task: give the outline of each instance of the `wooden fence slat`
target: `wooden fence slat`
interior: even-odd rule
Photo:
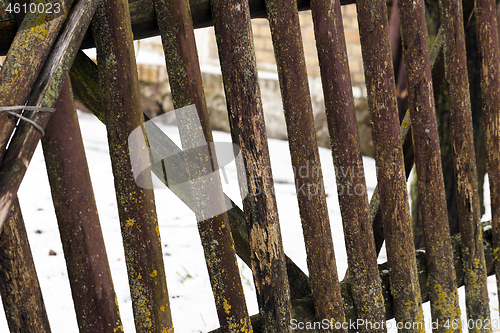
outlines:
[[[436,292],[431,292],[431,304],[433,315],[433,320],[453,320],[460,316],[460,312],[450,307],[454,306],[458,309],[458,296],[446,293],[445,296],[453,296],[448,299],[444,298],[440,289],[448,284],[448,291],[455,290],[455,276],[453,267],[448,219],[446,211],[447,207],[444,189],[438,132],[436,119],[429,53],[427,43],[427,36],[424,1],[413,2],[401,0],[399,4],[400,10],[402,38],[403,44],[403,52],[408,86],[410,110],[419,193],[424,193],[419,197],[422,219],[426,252],[431,288],[435,288]],[[452,310],[455,317],[448,317]]]
[[[59,3],[62,11],[58,14],[47,14],[36,11],[32,13],[28,13],[23,21],[9,50],[0,72],[0,106],[9,106],[24,105],[28,97],[56,39],[60,29],[68,13],[67,8],[72,4],[72,0],[68,0],[61,2],[57,0],[45,2],[49,4]],[[0,112],[0,156],[3,156],[8,141],[14,129],[15,124],[18,118],[13,117],[5,112]],[[33,53],[33,47],[36,47],[37,53]]]
[[[461,2],[454,0],[440,0],[441,22],[443,27],[444,45],[445,79],[447,81],[450,111],[450,135],[453,152],[453,161],[457,183],[457,201],[460,231],[465,254],[463,258],[465,271],[467,314],[469,318],[488,316],[488,309],[485,309],[484,299],[487,299],[486,283],[484,273],[484,263],[482,259],[481,238],[481,230],[479,224],[480,213],[472,121],[465,45],[464,22]],[[452,319],[460,320],[460,313],[453,313],[450,309],[445,312],[439,311],[451,321]],[[442,290],[447,294],[451,292],[452,286],[446,287],[441,285]],[[437,315],[438,309],[433,309],[433,315]],[[437,266],[435,274],[440,274]]]
[[[360,0],[357,4],[359,26],[368,98],[372,123],[372,133],[375,150],[375,155],[380,202],[380,216],[382,220],[387,252],[391,285],[391,292],[394,298],[394,310],[397,321],[404,323],[414,323],[421,326],[411,328],[416,331],[425,331],[421,306],[421,298],[416,281],[417,273],[411,227],[403,151],[399,134],[399,115],[396,97],[396,91],[389,36],[389,28],[386,13],[386,6],[384,1],[368,1]]]
[[[213,142],[211,127],[203,89],[201,74],[197,53],[193,24],[190,13],[189,1],[185,0],[172,1],[156,0],[155,5],[160,29],[174,106],[177,109],[195,104],[198,116],[204,135],[206,143]],[[227,212],[222,213],[198,223],[199,232],[203,246],[220,324],[221,327],[230,332],[248,332],[252,331],[238,268]],[[210,202],[216,201],[220,204],[225,204],[215,153],[207,145],[209,160],[205,161],[205,157],[203,153],[197,163],[206,166],[206,170],[212,170],[217,188],[216,193],[211,193]],[[205,188],[193,189],[197,195],[195,200],[199,202]],[[183,133],[179,123],[179,130],[184,149],[187,149]]]
[[[481,89],[484,118],[483,122],[485,130],[488,170],[488,175],[490,190],[492,222],[493,236],[493,243],[496,279],[497,279],[497,289],[500,290],[500,259],[498,255],[500,248],[500,136],[500,45],[498,25],[495,15],[495,5],[494,1],[486,0],[477,0],[477,9],[476,13],[477,31],[479,51],[482,59],[481,68]],[[469,311],[476,311],[487,310],[489,305],[486,298],[486,302],[481,309],[479,304],[477,309],[472,307]]]
[[[60,90],[67,76],[81,41],[97,5],[97,0],[84,1],[82,0],[73,5],[64,26],[63,30],[56,41],[30,95],[27,105],[48,108],[52,107],[56,101]],[[0,167],[0,213],[0,230],[8,215],[12,204],[38,142],[41,136],[41,132],[28,122],[22,120],[11,140]],[[51,113],[31,111],[23,114],[26,118],[44,128],[48,121]]]
[[[297,6],[295,0],[280,1],[272,0],[266,0],[267,9],[277,66],[287,129],[289,141],[292,168],[294,173],[295,185],[307,256],[307,260],[317,320],[327,319],[340,323],[344,323],[344,314],[332,239],[318,149],[310,94]],[[372,289],[370,284],[362,293],[371,298],[366,291]],[[376,258],[373,251],[373,259],[376,267]]]
[[[102,103],[104,108],[108,135],[108,140],[125,255],[135,324],[137,332],[173,332],[173,326],[166,282],[166,278],[153,190],[139,187],[134,178],[129,151],[128,137],[134,129],[143,125],[140,94],[133,45],[128,2],[110,0],[102,3],[96,11],[93,21],[93,30],[96,36],[99,77],[102,93]]]
[[[365,73],[372,123],[373,139],[376,151],[377,175],[381,189],[380,208],[392,207],[389,203],[395,196],[397,204],[405,203],[404,207],[397,210],[391,208],[385,213],[381,208],[381,217],[384,222],[384,234],[388,245],[391,240],[387,239],[389,222],[394,211],[399,211],[401,218],[405,217],[402,213],[406,210],[406,221],[403,226],[410,228],[408,203],[406,188],[405,173],[399,136],[399,123],[395,95],[395,87],[388,35],[387,21],[384,2],[358,1],[357,6]],[[426,256],[430,267],[431,301],[433,320],[438,320],[439,331],[444,331],[446,320],[452,321],[460,318],[454,272],[449,240],[449,230],[446,235],[448,223],[441,223],[441,230],[428,229],[436,234],[434,240],[439,239],[438,243],[426,244]],[[390,259],[395,250],[388,246],[387,254]],[[387,203],[384,203],[384,196],[388,196]]]
[[[432,80],[434,91],[434,99],[436,99],[444,83],[444,53],[443,55],[444,45],[443,26],[441,25],[430,52]],[[400,126],[400,134],[405,164],[406,178],[409,177],[414,161],[414,157],[410,116],[408,110]],[[370,208],[374,232],[375,242],[378,254],[384,242],[382,221],[382,217],[380,213],[380,199],[377,185],[370,201]],[[472,0],[463,0],[463,9],[464,17],[470,18],[473,12],[475,2]]]
[[[49,181],[63,247],[78,325],[81,333],[86,332],[93,333],[97,331],[102,332],[106,331],[123,332],[123,328],[120,317],[99,220],[77,116],[69,81],[62,88],[55,106],[56,110],[46,128],[46,134],[42,139],[42,144]]]
[[[226,1],[214,0],[212,4],[215,30],[216,34],[233,142],[240,147],[245,170],[239,169],[239,177],[247,177],[248,196],[243,201],[247,224],[251,254],[251,263],[260,311],[262,315],[264,330],[271,332],[290,332],[290,293],[278,218],[271,167],[258,80],[248,1]]]
[[[349,227],[346,223],[344,234],[351,236],[346,244],[356,244],[354,240],[358,237],[350,230],[352,221],[365,221],[365,229],[371,230],[370,221],[362,161],[358,143],[359,142],[348,64],[339,3],[321,2],[312,1],[312,7],[318,51],[321,69],[327,116],[332,145],[332,151],[337,172],[337,183],[345,186],[351,184],[353,189],[363,188],[362,193],[353,191],[349,196],[347,191],[341,193],[339,201],[344,221],[349,221]],[[399,210],[398,219],[396,223],[388,219],[389,224],[385,227],[389,242],[385,243],[388,249],[395,314],[397,321],[406,322],[423,323],[420,294],[416,278],[416,268],[411,231],[409,227],[407,200],[402,202],[394,201],[386,202],[381,206],[392,212]],[[353,285],[362,284],[362,281],[356,282],[356,276],[349,275]],[[386,190],[388,182],[383,183],[379,177],[379,186]],[[397,237],[392,237],[393,229],[397,226]],[[401,191],[405,191],[404,183]],[[331,27],[325,29],[320,27]],[[390,187],[394,186],[393,182]]]
[[[35,332],[46,333],[51,332],[38,279],[36,272],[18,199],[16,198],[13,203],[9,217],[5,224],[0,236],[0,292],[9,329],[13,333]]]

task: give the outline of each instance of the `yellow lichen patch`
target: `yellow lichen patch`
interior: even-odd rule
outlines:
[[[223,307],[226,314],[229,315],[230,313],[231,306],[227,301],[225,298],[223,302]]]
[[[152,277],[156,277],[157,275],[157,271],[156,270],[152,270],[154,271],[149,275]]]
[[[161,306],[160,309],[163,313],[165,311],[165,307],[163,306]]]
[[[129,227],[133,227],[134,223],[135,223],[134,219],[128,219],[125,221],[127,226]]]
[[[121,325],[120,325],[112,330],[114,331],[112,332],[124,332],[122,323]]]
[[[142,276],[139,272],[137,279],[142,279]]]

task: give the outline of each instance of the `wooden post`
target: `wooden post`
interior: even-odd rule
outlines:
[[[0,235],[0,292],[10,332],[16,333],[33,332],[49,333],[51,332],[35,267],[24,224],[24,223],[17,197],[12,206],[10,215]]]
[[[119,215],[131,294],[135,325],[137,332],[173,332],[173,327],[166,282],[166,278],[153,190],[139,187],[134,178],[129,151],[128,138],[131,132],[138,127],[144,129],[140,96],[134,52],[128,2],[121,0],[109,0],[102,3],[97,10],[93,20],[93,30],[96,37],[99,76],[102,94],[102,100],[105,116]]]
[[[340,323],[344,323],[344,317],[333,244],[327,207],[314,123],[314,117],[311,101],[297,5],[294,0],[286,1],[267,0],[266,4],[277,65],[282,98],[289,141],[292,167],[294,172],[295,185],[307,256],[307,261],[315,306],[317,319],[321,320],[325,319]],[[367,289],[379,292],[367,283],[365,293]],[[373,250],[373,262],[376,263],[376,258]],[[367,222],[369,223],[367,210]]]
[[[247,1],[233,0],[214,0],[212,4],[214,23],[217,40],[233,142],[240,147],[243,158],[244,169],[239,168],[239,177],[246,177],[248,195],[243,201],[251,252],[251,263],[260,311],[262,315],[264,330],[271,332],[290,332],[290,294],[280,230],[266,133],[260,91],[257,79],[257,72],[250,18],[250,12]]]
[[[500,248],[500,135],[500,46],[498,24],[495,14],[496,10],[494,1],[486,0],[478,0],[476,14],[479,51],[482,59],[481,66],[481,91],[484,116],[484,124],[486,140],[488,171],[488,175],[490,190],[492,219],[493,239],[493,248],[496,278],[497,280],[497,289],[500,290],[500,259],[498,255]],[[484,304],[470,304],[476,306],[470,308],[470,312],[477,313],[485,315],[489,309],[487,299],[482,299]],[[479,275],[480,271],[474,269],[471,273],[475,272]],[[467,305],[469,314],[469,303]]]
[[[81,333],[87,333],[110,331],[123,332],[122,323],[120,317],[105,247],[93,192],[88,167],[69,80],[63,87],[55,106],[56,110],[46,128],[46,134],[42,140],[43,151],[62,243],[63,247],[78,325]]]
[[[199,188],[192,188],[193,199],[199,204],[205,200],[205,204],[221,206],[225,204],[215,153],[210,145],[213,141],[211,127],[203,89],[201,74],[198,59],[190,7],[188,0],[178,0],[172,1],[156,0],[155,4],[172,94],[174,106],[177,109],[194,104],[201,127],[200,132],[196,137],[203,136],[202,144],[206,144],[206,154],[200,154],[194,158],[197,165],[202,166],[215,177],[207,184],[199,179],[196,183]],[[252,331],[236,259],[236,254],[227,212],[223,211],[219,215],[205,219],[197,215],[199,233],[201,239],[221,327],[229,332],[243,332]],[[197,148],[192,146],[196,138],[191,136],[186,138],[185,127],[194,127],[196,131],[199,122],[191,119],[186,121],[187,116],[177,118],[183,149]],[[196,175],[196,171],[190,170],[189,164],[187,170],[192,180]],[[207,191],[211,192],[209,199],[204,195]],[[213,187],[215,191],[209,191]]]

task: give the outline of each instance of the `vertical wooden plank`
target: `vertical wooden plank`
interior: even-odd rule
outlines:
[[[162,0],[156,0],[155,5],[165,56],[174,105],[176,109],[194,104],[203,130],[205,145],[213,141],[212,133],[204,93],[196,46],[189,1],[185,0],[168,1]],[[248,332],[252,331],[236,259],[236,255],[227,212],[223,212],[219,215],[198,222],[199,233],[201,238],[221,328],[229,332]],[[211,171],[214,177],[213,184],[217,190],[211,194],[210,202],[225,203],[215,153],[208,144],[207,151],[209,159],[206,161],[202,153],[197,161],[200,166],[205,165],[206,169]],[[189,148],[190,143],[186,141],[181,133],[184,149]],[[192,189],[202,197],[204,188]]]
[[[451,328],[459,326],[460,312],[458,306],[458,296],[456,291],[455,276],[448,218],[446,211],[446,200],[444,190],[439,141],[435,111],[430,62],[427,40],[427,32],[425,22],[425,9],[423,1],[399,0],[403,48],[403,52],[407,77],[414,149],[418,179],[419,198],[421,211],[430,286],[431,308],[433,320],[437,320],[441,323],[439,331],[448,331],[443,325],[448,320]]]
[[[486,139],[488,174],[491,203],[494,263],[498,290],[500,290],[500,259],[498,255],[500,250],[500,132],[500,46],[498,24],[496,16],[496,8],[494,0],[477,0],[477,9],[476,13],[478,42],[479,50],[482,59],[481,66],[481,91],[484,116],[484,124]],[[485,314],[485,310],[488,309],[488,303],[483,307],[479,304],[469,310]]]
[[[118,208],[132,301],[135,325],[137,332],[173,332],[169,301],[153,190],[139,187],[134,180],[128,145],[128,136],[135,128],[144,126],[133,44],[128,2],[124,0],[102,2],[98,8],[93,20],[93,31],[96,38],[99,75],[102,94],[102,101],[105,112],[106,123]]]
[[[41,291],[30,248],[19,203],[16,197],[9,216],[0,235],[0,292],[4,309],[10,332],[17,333],[32,332],[51,333]]]
[[[233,142],[241,148],[245,170],[240,169],[239,175],[247,178],[248,195],[243,201],[247,224],[251,254],[251,265],[257,292],[257,297],[265,331],[272,332],[290,332],[290,294],[281,237],[266,135],[260,91],[257,79],[257,73],[248,2],[244,0],[213,0],[212,5],[213,15],[230,123]]]
[[[414,331],[425,331],[424,325],[419,287],[417,281],[417,272],[411,228],[411,224],[406,186],[406,173],[400,134],[399,118],[389,35],[389,28],[386,12],[385,1],[359,1],[357,5],[358,19],[369,104],[372,123],[372,132],[375,149],[379,195],[380,219],[382,220],[387,252],[391,285],[391,293],[394,297],[394,310],[397,321],[415,323],[419,326]]]
[[[465,39],[463,25],[462,3],[458,0],[440,0],[441,22],[443,27],[444,45],[445,79],[448,85],[450,112],[450,135],[452,143],[454,168],[457,179],[457,202],[459,217],[460,231],[462,238],[465,256],[463,260],[466,280],[469,287],[465,289],[468,296],[467,308],[469,312],[477,310],[483,315],[485,314],[484,301],[473,302],[473,298],[480,300],[479,296],[482,295],[483,301],[487,295],[485,289],[486,282],[481,280],[481,272],[484,268],[484,263],[481,259],[482,245],[479,219],[480,213],[477,178],[473,137],[473,132],[465,44]],[[475,283],[479,288],[472,288]]]
[[[363,191],[350,191],[351,195],[346,191],[339,199],[343,215],[343,220],[347,221],[344,233],[351,237],[347,244],[356,244],[355,240],[359,239],[360,230],[356,234],[351,230],[353,221],[359,221],[359,225],[371,231],[365,180],[358,142],[359,142],[345,43],[339,2],[333,3],[329,1],[313,1],[312,6],[320,64],[327,117],[331,138],[333,155],[337,170],[337,184],[349,185],[354,189],[363,189]],[[424,327],[420,291],[418,285],[416,263],[413,251],[413,243],[410,226],[407,197],[405,195],[405,169],[400,167],[394,178],[400,180],[390,183],[383,175],[378,178],[380,191],[390,191],[391,195],[382,195],[381,200],[381,214],[385,214],[385,229],[391,285],[391,292],[393,296],[395,315],[398,322],[411,322],[421,326],[417,331],[423,331]],[[397,186],[395,190],[401,192],[396,196],[403,201],[394,201],[393,196],[393,186]],[[375,142],[377,150],[384,149],[380,138]],[[350,275],[354,286],[364,282],[355,280],[355,276]],[[357,252],[365,253],[364,245],[358,245]],[[399,137],[393,138],[400,150]],[[398,128],[399,120],[394,120],[394,128]],[[402,164],[402,155],[400,151],[397,156]],[[378,165],[384,162],[377,160]],[[329,18],[328,13],[333,13]],[[360,293],[362,288],[358,287]],[[375,248],[373,243],[373,253]]]
[[[292,166],[294,173],[295,184],[307,255],[307,262],[316,312],[317,320],[325,319],[340,323],[344,323],[344,315],[341,296],[327,207],[314,123],[314,118],[311,101],[301,33],[296,0],[267,0],[266,3],[278,72],[289,142]],[[365,291],[372,290],[381,294],[380,285],[378,280],[378,290],[371,285],[367,286]],[[383,303],[375,305],[383,309]],[[376,264],[376,259],[372,251],[374,262]]]
[[[56,110],[46,128],[46,134],[42,139],[42,144],[48,176],[66,262],[77,320],[80,332],[112,331],[117,332],[123,331],[105,247],[93,192],[82,140],[69,80],[62,89],[57,102],[55,106]]]

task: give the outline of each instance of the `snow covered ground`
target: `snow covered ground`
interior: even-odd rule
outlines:
[[[193,213],[169,190],[155,190],[167,281],[176,332],[207,332],[218,327],[218,322],[206,267]],[[66,269],[42,153],[39,146],[34,156],[19,192],[19,196],[34,259],[53,332],[73,333],[78,331]],[[108,152],[105,126],[92,115],[80,113],[79,116],[101,223],[125,332],[135,332],[117,211],[111,167]],[[305,252],[287,141],[269,140],[270,151],[276,190],[279,214],[285,251],[301,269],[307,272]],[[340,278],[344,276],[347,265],[340,214],[337,198],[335,179],[330,150],[320,149],[331,226]],[[250,269],[239,260],[249,313],[254,315],[258,311]],[[376,184],[374,160],[364,157],[364,163],[368,189],[370,197]],[[498,323],[498,305],[494,277],[489,277],[489,284],[492,319]],[[225,170],[229,180],[229,185],[236,189],[236,172],[234,166],[229,165]],[[231,142],[229,134],[215,132],[215,141]],[[0,309],[0,332],[7,332],[8,328],[2,309]],[[171,137],[175,136],[176,128],[168,127],[163,130]],[[460,288],[461,310],[465,310],[464,291]],[[431,320],[428,302],[424,306],[427,323]],[[486,204],[489,209],[489,193],[485,193]],[[386,259],[382,252],[379,261],[383,263]],[[236,190],[232,200],[239,202]],[[49,256],[50,250],[56,251],[57,255]],[[483,219],[489,219],[489,210]]]

